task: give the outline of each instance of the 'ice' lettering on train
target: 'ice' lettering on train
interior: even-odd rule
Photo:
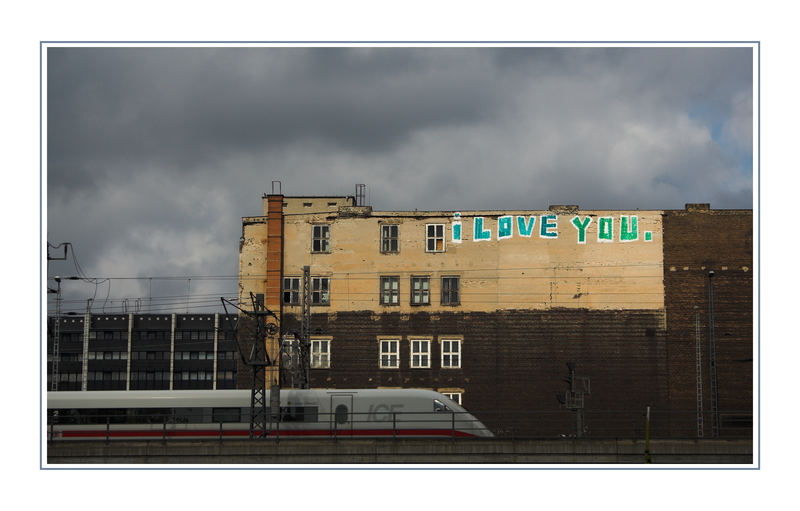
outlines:
[[[392,419],[392,414],[402,411],[404,405],[398,404],[391,405],[381,404],[376,405],[370,405],[368,413],[368,421],[388,421]]]

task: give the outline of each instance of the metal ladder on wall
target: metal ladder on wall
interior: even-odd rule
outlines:
[[[697,438],[703,438],[703,424],[702,373],[702,367],[701,363],[702,355],[702,347],[699,312],[696,312],[696,393],[697,391],[696,402],[697,432]]]

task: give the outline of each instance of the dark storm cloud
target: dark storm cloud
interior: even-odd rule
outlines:
[[[470,58],[473,51],[452,49],[431,54],[409,52],[403,49],[365,50],[333,49],[229,49],[55,48],[48,57],[49,160],[53,187],[64,186],[66,178],[78,183],[92,181],[118,167],[132,168],[152,164],[167,165],[175,171],[189,171],[200,163],[240,151],[258,151],[308,139],[317,140],[356,151],[380,151],[404,141],[411,131],[431,126],[474,122],[486,118],[497,101],[491,73],[480,59]]]
[[[715,208],[752,208],[753,97],[751,48],[100,48],[48,48],[47,59],[47,238],[52,242],[72,241],[86,273],[93,276],[139,276],[145,280],[113,281],[112,297],[139,297],[157,294],[236,292],[236,281],[177,281],[146,281],[150,276],[236,275],[241,216],[261,215],[261,193],[271,192],[271,181],[278,180],[285,195],[352,195],[354,183],[365,183],[375,210],[545,209],[551,204],[577,204],[586,209],[675,209],[689,202],[709,202]],[[73,273],[72,261],[51,263],[49,275]],[[84,300],[96,291],[88,283],[74,295]]]

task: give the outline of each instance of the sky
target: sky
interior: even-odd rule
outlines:
[[[62,280],[63,311],[84,312],[91,297],[93,313],[155,311],[176,313],[218,311],[221,296],[235,297],[241,217],[262,215],[262,194],[271,193],[274,180],[285,195],[353,195],[356,183],[367,184],[368,203],[376,210],[545,210],[552,204],[577,204],[583,209],[682,209],[686,203],[704,202],[721,209],[753,208],[753,49],[749,47],[470,47],[263,47],[76,47],[47,48],[45,112],[46,116],[46,240],[53,245],[72,244],[66,260],[48,262],[48,287],[56,287],[52,277],[86,276],[86,280]],[[63,256],[63,248],[50,249],[51,258]]]

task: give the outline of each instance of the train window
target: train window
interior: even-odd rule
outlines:
[[[317,422],[318,418],[318,407],[281,407],[281,422]]]
[[[212,408],[212,422],[216,423],[225,422],[241,422],[241,408]]]
[[[206,408],[198,407],[175,408],[175,423],[196,423],[209,422],[209,415]]]
[[[79,410],[75,409],[50,409],[48,412],[49,423],[54,424],[78,424],[80,420]]]
[[[131,409],[128,418],[127,423],[132,424],[155,424],[172,423],[173,408],[138,408],[136,409]]]
[[[348,422],[348,410],[347,406],[343,404],[339,404],[335,409],[335,420],[337,424],[343,424]]]
[[[107,408],[105,409],[80,409],[64,410],[60,411],[62,416],[67,416],[70,418],[68,423],[91,424],[122,424],[126,422],[127,409],[113,409]]]
[[[443,403],[437,399],[433,399],[433,408],[434,412],[449,411],[450,411],[449,407],[448,407]]]

